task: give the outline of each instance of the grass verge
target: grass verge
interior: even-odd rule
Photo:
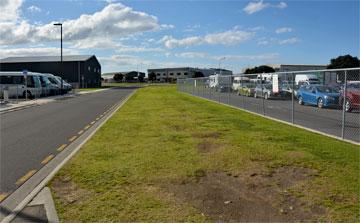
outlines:
[[[266,119],[241,111],[213,103],[177,92],[174,86],[154,87],[141,88],[94,136],[82,149],[57,175],[50,184],[60,219],[64,222],[201,222],[216,220],[188,200],[178,198],[173,192],[166,189],[189,182],[195,182],[209,173],[222,172],[232,176],[240,176],[245,173],[269,173],[276,172],[279,168],[288,166],[311,169],[312,176],[305,183],[290,187],[288,192],[304,203],[307,208],[322,206],[327,210],[319,220],[353,222],[359,220],[359,150],[357,146]]]

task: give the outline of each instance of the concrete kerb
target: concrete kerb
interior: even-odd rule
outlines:
[[[46,185],[56,174],[81,148],[113,115],[135,94],[137,90],[134,90],[130,95],[119,103],[118,104],[115,109],[113,109],[110,113],[103,117],[103,121],[97,125],[95,129],[84,139],[77,145],[75,149],[71,151],[71,153],[67,156],[43,179],[16,207],[12,210],[11,214],[5,217],[1,222],[2,223],[9,223],[14,219],[16,215],[22,211],[24,207],[32,201],[32,200]],[[77,143],[76,139],[73,143]],[[8,196],[5,201],[9,198]]]
[[[342,141],[350,143],[356,145],[360,145],[360,143],[355,142],[355,141],[344,139],[343,139],[340,137],[333,135],[329,134],[319,131],[309,128],[299,125],[288,122],[275,118],[260,114],[259,114],[255,112],[249,111],[245,109],[231,105],[212,100],[195,95],[185,92],[182,92],[182,93],[195,97],[211,102],[215,103],[229,107],[236,109],[255,115],[265,118],[285,124],[302,129],[315,133],[329,137]]]

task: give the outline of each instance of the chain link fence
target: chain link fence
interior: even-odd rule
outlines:
[[[263,115],[278,119],[286,122],[298,125],[359,143],[360,141],[360,68],[350,68],[348,69],[316,70],[309,71],[287,72],[268,73],[258,74],[244,74],[228,76],[217,75],[201,78],[178,79],[177,86],[179,91],[184,92],[221,103],[230,105]]]

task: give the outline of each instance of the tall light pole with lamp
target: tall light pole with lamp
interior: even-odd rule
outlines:
[[[62,30],[62,23],[55,23],[52,25],[56,26],[60,26],[61,34],[61,40],[60,38],[61,42],[60,42],[61,44],[61,62],[60,67],[62,77],[63,75],[63,45]],[[61,94],[63,94],[63,80],[61,77]]]

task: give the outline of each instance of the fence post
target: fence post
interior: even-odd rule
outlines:
[[[263,89],[262,80],[262,72],[260,75],[260,82],[261,90],[262,104],[263,115],[265,116],[265,102]]]
[[[294,95],[295,91],[294,90],[295,84],[295,80],[294,76],[295,76],[293,72],[292,74],[292,78],[291,76],[292,84],[292,106],[291,113],[292,111],[291,118],[292,124],[294,124]]]
[[[228,76],[229,80],[228,81],[229,85],[228,89],[229,87],[228,92],[228,103],[230,106],[230,96],[232,87],[232,83],[231,76]]]
[[[347,70],[345,70],[344,84],[343,95],[343,99],[342,108],[343,106],[342,113],[342,125],[341,138],[344,139],[345,123],[346,114],[345,109],[346,98],[347,82]]]

